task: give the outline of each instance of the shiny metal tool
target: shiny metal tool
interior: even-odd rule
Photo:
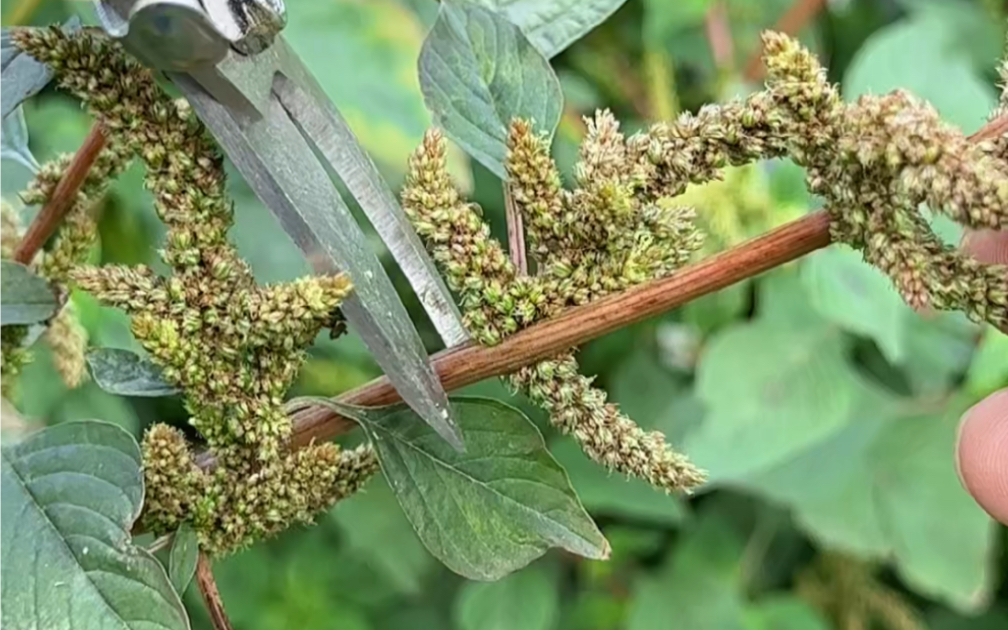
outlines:
[[[370,220],[410,282],[446,346],[450,347],[468,340],[457,307],[395,197],[333,103],[279,33],[287,22],[283,0],[94,0],[101,26],[144,63],[165,73],[181,91],[258,197],[268,206],[319,273],[348,272],[356,289],[341,307],[349,324],[357,331],[405,402],[453,446],[462,449],[462,439],[444,392],[414,326],[375,254],[367,248],[364,234],[341,197],[326,168],[338,175]]]

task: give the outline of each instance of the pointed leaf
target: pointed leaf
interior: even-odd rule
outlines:
[[[180,596],[184,594],[195,573],[199,552],[199,542],[195,530],[187,523],[183,523],[174,534],[169,555],[168,573],[172,585]]]
[[[40,166],[28,146],[28,131],[24,116],[23,108],[19,106],[4,119],[0,131],[0,159],[8,159],[20,163],[33,173],[37,173]]]
[[[528,39],[548,58],[555,56],[600,24],[624,4],[627,0],[476,0],[477,2],[506,16],[508,20],[520,27]],[[672,10],[672,6],[665,9]]]
[[[0,302],[0,325],[27,325],[43,322],[55,315],[62,305],[64,298],[47,280],[35,274],[23,264],[5,260],[0,263]]]
[[[73,628],[80,630],[107,628],[180,630],[190,628],[186,613],[162,566],[150,553],[131,544],[130,530],[142,507],[144,493],[140,449],[131,435],[117,426],[98,421],[66,422],[33,434],[2,452],[2,574],[3,590],[2,625],[6,628]]]
[[[163,379],[161,368],[147,358],[127,350],[115,348],[97,348],[89,351],[86,356],[90,372],[96,383],[105,391],[122,396],[155,397],[170,396],[179,392],[178,388],[171,385]]]
[[[466,452],[456,452],[404,405],[365,410],[318,397],[298,400],[326,406],[359,422],[376,448],[384,474],[406,514],[427,549],[453,571],[474,580],[495,580],[523,567],[555,546],[591,559],[608,558],[608,544],[579,501],[563,468],[550,455],[538,430],[520,411],[495,400],[459,397],[450,399],[466,441]]]
[[[533,120],[537,130],[552,135],[559,121],[563,105],[563,97],[560,84],[547,59],[532,45],[519,28],[500,15],[483,7],[456,0],[444,0],[441,4],[438,19],[424,43],[419,60],[420,83],[426,105],[432,112],[435,124],[440,127],[468,153],[502,179],[507,178],[504,166],[507,130],[514,116]]]

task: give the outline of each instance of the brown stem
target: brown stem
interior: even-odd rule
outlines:
[[[195,579],[208,610],[213,627],[217,630],[232,630],[232,626],[227,616],[212,572],[210,559],[200,551],[195,574]]]
[[[732,72],[735,64],[735,54],[733,37],[731,32],[726,3],[722,0],[717,0],[708,10],[705,16],[705,29],[716,67],[723,72]]]
[[[497,346],[483,347],[470,344],[445,350],[433,357],[433,365],[445,389],[451,391],[491,377],[504,375],[626,326],[660,314],[703,296],[797,259],[830,244],[830,219],[826,211],[817,211],[688,267],[669,277],[648,283],[586,305],[573,308],[554,318],[532,326],[508,338]],[[309,407],[292,414],[294,447],[301,447],[316,440],[327,440],[351,430],[355,424],[325,408]],[[401,398],[384,375],[338,397],[339,402],[362,406],[377,406],[395,403]],[[999,117],[969,137],[975,143],[1008,132],[1008,114]],[[214,455],[205,451],[198,456],[199,465],[205,469],[214,466]]]
[[[32,222],[13,254],[13,260],[28,265],[62,222],[67,212],[71,209],[79,191],[86,179],[91,168],[107,142],[107,135],[101,124],[96,122],[69,165],[50,198]]]
[[[505,375],[626,326],[652,317],[798,258],[828,245],[830,220],[825,212],[819,211],[792,222],[726,251],[696,263],[669,277],[648,283],[586,305],[572,308],[560,315],[520,331],[496,346],[486,347],[469,344],[443,351],[433,357],[433,365],[445,389],[451,391],[491,377]],[[309,407],[292,414],[294,447],[301,447],[314,441],[327,440],[351,430],[356,424],[322,407]],[[339,402],[362,406],[382,406],[402,400],[384,375],[338,397]],[[200,465],[207,468],[214,466],[213,456],[205,451],[198,458]]]
[[[509,184],[503,184],[506,213],[508,242],[511,261],[516,267],[521,275],[527,275],[528,269],[523,220],[522,216],[516,205]]]
[[[968,138],[971,142],[978,143],[997,138],[1008,132],[1008,113],[999,116],[986,124]]]
[[[795,34],[808,23],[816,17],[826,4],[826,0],[795,0],[789,8],[773,26],[773,30],[791,35]],[[749,82],[756,82],[762,80],[765,70],[762,59],[763,51],[760,44],[749,58],[744,71],[744,79]]]

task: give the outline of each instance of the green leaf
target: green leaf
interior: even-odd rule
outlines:
[[[2,302],[0,325],[27,325],[46,321],[56,314],[64,302],[63,296],[45,279],[35,274],[24,265],[11,261],[5,260],[0,263],[0,290]]]
[[[960,127],[967,134],[982,126],[996,102],[994,92],[976,72],[968,55],[949,45],[956,25],[936,12],[924,11],[880,29],[863,44],[846,70],[843,82],[844,99],[852,100],[863,94],[883,94],[895,89],[904,89],[930,102],[947,121]]]
[[[195,573],[199,552],[199,542],[195,530],[187,523],[183,523],[174,534],[169,554],[168,572],[171,583],[179,595],[184,594]]]
[[[682,501],[677,497],[658,492],[646,482],[607,471],[587,458],[573,441],[566,439],[551,445],[551,451],[570,476],[573,486],[585,507],[595,516],[605,515],[650,522],[662,525],[677,525],[687,515]]]
[[[954,469],[955,431],[964,405],[962,400],[955,400],[940,414],[895,417],[882,401],[860,405],[864,415],[827,443],[820,444],[777,468],[745,479],[743,483],[794,509],[798,523],[816,539],[839,550],[892,561],[904,581],[923,595],[938,598],[961,610],[974,611],[982,607],[990,594],[992,576],[988,569],[994,542],[992,522],[963,489]]]
[[[122,396],[153,397],[169,396],[180,392],[177,388],[164,381],[161,368],[148,359],[130,351],[116,348],[97,348],[88,351],[86,357],[90,372],[96,383],[105,391]]]
[[[2,626],[10,628],[147,628],[189,629],[187,615],[163,568],[151,554],[131,544],[130,529],[141,510],[144,493],[140,449],[132,435],[113,425],[98,421],[70,422],[47,428],[2,451],[2,573],[3,588]]]
[[[910,309],[904,302],[888,277],[867,263],[853,250],[832,247],[810,255],[802,266],[802,280],[811,304],[823,317],[854,333],[866,336],[874,340],[889,361],[899,363],[906,353],[904,331]]]
[[[441,4],[438,19],[424,43],[419,60],[420,83],[426,105],[432,113],[436,125],[440,127],[468,153],[503,180],[507,177],[504,165],[508,128],[514,116],[531,119],[537,130],[552,136],[561,116],[563,99],[559,81],[546,58],[535,48],[516,26],[500,15],[483,7],[456,0],[444,0]]]
[[[374,480],[362,491],[341,502],[331,514],[345,538],[350,549],[387,578],[400,594],[418,596],[423,592],[425,576],[429,575],[434,564],[431,556],[413,534],[412,528],[409,522],[396,507],[396,500],[388,485],[379,480]]]
[[[704,514],[676,547],[670,562],[656,575],[649,575],[640,580],[634,592],[626,624],[627,630],[665,630],[672,625],[683,628],[717,628],[723,630],[743,630],[742,617],[744,603],[739,581],[743,544],[725,520],[716,514]]]
[[[307,398],[292,402],[306,401],[328,407],[359,422],[376,448],[384,474],[413,527],[428,550],[452,570],[471,579],[492,581],[525,566],[554,546],[591,559],[607,559],[609,545],[582,506],[563,468],[550,455],[538,430],[520,411],[495,400],[457,397],[450,400],[466,443],[466,452],[457,452],[404,405],[367,409],[341,404],[322,398]]]
[[[849,420],[858,381],[846,361],[843,339],[830,327],[786,328],[763,320],[726,329],[711,340],[698,364],[696,392],[706,408],[706,415],[699,427],[687,434],[683,449],[700,466],[710,471],[711,480],[737,479],[777,464],[836,433]]]
[[[535,47],[548,58],[554,57],[603,22],[626,2],[626,0],[474,0],[477,2],[505,16],[511,22],[518,26]],[[690,0],[693,4],[707,0]]]
[[[1008,385],[1008,335],[997,330],[992,327],[988,327],[970,365],[967,375],[967,386],[970,392],[978,397],[986,396]]]
[[[456,598],[454,615],[457,628],[461,630],[548,630],[553,627],[558,614],[559,596],[556,583],[543,571],[531,566],[497,581],[489,583],[469,582],[460,589]]]
[[[37,173],[40,166],[28,146],[28,132],[22,107],[18,106],[3,120],[0,132],[0,159],[8,159],[20,163],[33,173]]]
[[[765,597],[748,607],[744,614],[743,623],[746,630],[829,630],[830,626],[820,613],[803,600],[793,595],[775,595]]]

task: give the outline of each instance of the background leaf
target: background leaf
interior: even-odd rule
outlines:
[[[0,319],[3,326],[33,324],[45,321],[54,316],[62,305],[62,301],[56,289],[45,279],[35,274],[24,265],[11,261],[5,260],[0,263],[0,292],[2,292],[2,305]]]
[[[143,487],[139,446],[131,435],[114,425],[94,421],[66,423],[37,432],[14,446],[2,450],[2,533],[4,557],[2,568],[4,587],[2,614],[4,627],[145,628],[188,629],[187,616],[161,565],[148,553],[130,543],[129,531],[143,504]]]
[[[779,327],[764,320],[729,328],[712,339],[701,357],[697,370],[697,394],[707,410],[701,425],[686,436],[684,450],[701,466],[709,470],[712,480],[739,478],[775,464],[837,432],[848,421],[855,401],[857,380],[846,364],[844,343],[835,330],[827,327],[811,327],[798,331]]]
[[[521,29],[534,46],[548,58],[555,56],[593,29],[623,5],[626,0],[475,0],[487,7],[503,14]]]
[[[456,627],[460,630],[548,630],[553,627],[558,610],[558,595],[555,583],[541,570],[531,566],[524,570],[510,575],[498,581],[489,583],[468,583],[459,591],[455,604]]]
[[[453,571],[475,580],[496,580],[524,566],[554,546],[591,559],[607,558],[609,546],[581,505],[563,469],[546,450],[541,434],[520,411],[492,399],[452,398],[451,403],[466,443],[466,452],[460,453],[450,447],[403,405],[374,409],[362,409],[334,403],[326,399],[306,399],[333,409],[358,421],[376,447],[384,475],[406,514],[427,549]]]
[[[199,551],[199,542],[195,530],[187,523],[183,523],[174,534],[169,554],[168,574],[172,585],[178,594],[184,594],[194,575],[198,561]]]
[[[506,151],[507,128],[514,116],[533,120],[537,130],[552,134],[560,120],[563,98],[559,82],[547,60],[529,41],[516,26],[497,13],[482,7],[454,0],[444,0],[441,5],[437,21],[425,41],[419,60],[420,83],[426,105],[432,112],[435,124],[439,126],[468,153],[500,178],[507,178],[503,164]]]
[[[0,159],[7,159],[15,161],[23,165],[33,173],[37,172],[40,166],[28,146],[28,133],[22,106],[19,106],[3,119],[0,135]]]
[[[149,359],[130,351],[116,348],[96,348],[88,351],[86,357],[91,374],[97,384],[104,390],[110,393],[125,396],[160,397],[179,393],[178,389],[164,381],[161,369]]]

